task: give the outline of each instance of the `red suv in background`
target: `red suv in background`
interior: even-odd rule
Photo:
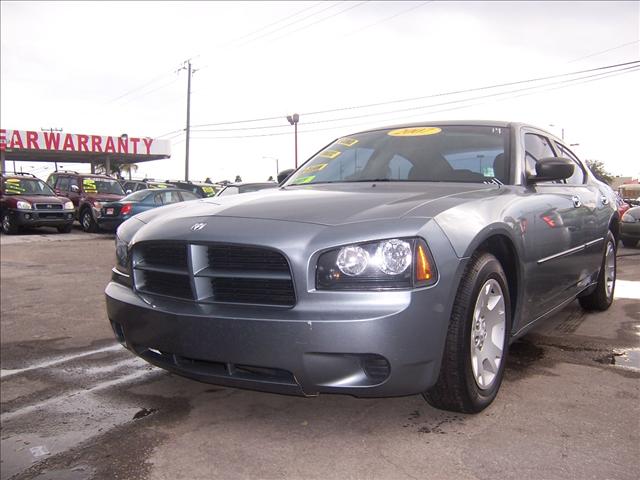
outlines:
[[[114,178],[105,175],[80,173],[72,171],[56,171],[48,177],[47,182],[57,194],[67,196],[73,202],[76,212],[76,216],[83,230],[87,232],[98,232],[98,225],[97,220],[101,214],[102,203],[120,200],[125,194],[120,184]]]
[[[2,231],[6,234],[13,234],[18,233],[21,227],[36,227],[47,226],[56,227],[60,233],[67,233],[71,231],[74,220],[74,206],[68,198],[56,196],[49,186],[33,175],[26,173],[6,173],[1,174],[0,185],[0,215],[2,223]]]

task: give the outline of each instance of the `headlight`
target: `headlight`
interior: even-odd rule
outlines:
[[[633,215],[627,212],[622,217],[622,222],[629,223],[634,223],[637,221],[638,221]]]
[[[98,210],[100,210],[102,206],[102,203],[98,201],[94,201],[93,203],[93,207]]]
[[[345,246],[325,252],[319,258],[316,271],[316,287],[321,290],[380,290],[427,286],[436,282],[435,266],[424,240],[416,238],[400,239],[392,239]]]
[[[28,210],[32,209],[32,205],[28,202],[24,201],[17,201],[17,209],[24,210]]]
[[[68,201],[64,203],[64,207],[62,207],[66,210],[70,210],[74,209],[74,205],[72,201]]]
[[[128,274],[130,270],[129,265],[129,244],[116,236],[115,242],[116,260],[116,268],[123,273]]]

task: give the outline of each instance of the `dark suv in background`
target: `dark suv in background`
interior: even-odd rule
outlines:
[[[48,176],[47,183],[54,190],[56,194],[68,197],[74,204],[77,219],[85,232],[98,232],[98,226],[97,219],[101,216],[102,203],[120,200],[125,194],[120,184],[114,178],[105,175],[80,173],[72,171],[56,171]]]
[[[183,181],[179,181],[167,180],[167,183],[171,183],[175,187],[191,192],[201,198],[206,198],[215,196],[216,192],[219,187],[218,185],[202,182]]]
[[[35,227],[48,226],[57,228],[60,233],[67,233],[71,231],[74,219],[74,206],[68,198],[57,196],[46,183],[31,174],[25,173],[10,173],[6,172],[1,174],[0,185],[0,215],[2,223],[2,231],[6,234],[17,234],[21,227]]]

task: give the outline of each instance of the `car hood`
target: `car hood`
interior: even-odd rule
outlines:
[[[41,204],[41,203],[52,204],[63,204],[69,200],[64,197],[55,196],[33,195],[12,195],[7,197],[14,198],[17,200],[27,201],[32,204],[36,203]]]
[[[446,208],[496,192],[501,188],[495,185],[472,184],[391,182],[387,183],[349,183],[301,186],[221,197],[185,202],[139,214],[136,218],[146,223],[156,218],[167,220],[188,217],[200,219],[210,216],[216,216],[309,223],[321,225],[338,225],[375,220],[396,219],[407,216],[422,217],[431,217]]]

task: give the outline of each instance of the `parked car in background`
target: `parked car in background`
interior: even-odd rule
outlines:
[[[626,202],[618,192],[615,192],[615,197],[616,205],[618,212],[621,217],[631,206],[630,204]]]
[[[196,195],[188,191],[175,188],[171,188],[153,189],[149,188],[132,193],[115,202],[109,202],[103,203],[98,221],[99,227],[108,230],[112,230],[118,227],[121,223],[137,214],[154,208],[179,202],[200,199]]]
[[[633,207],[626,211],[622,218],[620,227],[620,239],[625,247],[635,247],[640,240],[640,206],[638,207]]]
[[[22,227],[40,227],[44,226],[55,227],[61,233],[67,233],[71,231],[74,220],[74,205],[68,198],[57,196],[47,184],[33,175],[25,173],[4,173],[0,176],[0,213],[3,234],[17,234]]]
[[[222,196],[253,192],[266,189],[278,188],[278,184],[274,182],[264,182],[260,183],[231,183],[224,187],[216,193],[215,197]]]
[[[129,194],[140,190],[149,189],[170,188],[175,186],[174,184],[163,182],[156,181],[152,179],[145,179],[143,180],[125,180],[120,182],[126,194]]]
[[[89,174],[66,171],[57,171],[49,175],[46,183],[52,187],[56,194],[68,197],[74,204],[77,219],[85,232],[96,232],[98,228],[98,219],[101,214],[102,203],[121,199],[124,195],[124,191],[118,181],[110,176],[95,174]]]
[[[422,393],[434,407],[461,412],[480,412],[495,399],[503,377],[509,344],[577,298],[584,309],[605,310],[613,303],[616,277],[616,248],[620,222],[612,189],[598,180],[562,140],[535,126],[507,122],[453,121],[378,128],[336,139],[303,164],[278,188],[256,195],[221,197],[141,213],[120,226],[116,240],[116,264],[106,294],[108,316],[117,340],[146,361],[183,376],[210,383],[300,395],[331,393],[379,397]]]
[[[203,182],[179,181],[167,180],[166,182],[172,184],[178,188],[189,191],[196,195],[200,198],[206,198],[215,196],[217,189],[217,185]]]

